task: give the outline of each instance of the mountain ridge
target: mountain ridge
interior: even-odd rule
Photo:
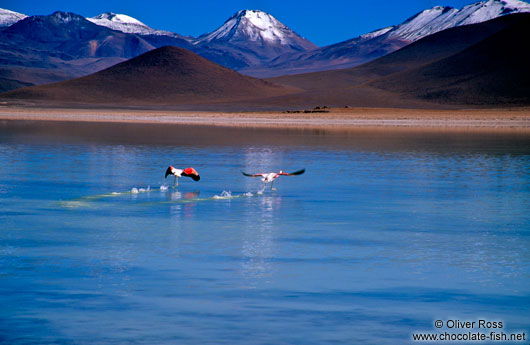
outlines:
[[[436,6],[418,13],[401,24],[390,26],[367,33],[350,40],[319,48],[296,33],[271,15],[260,10],[242,10],[235,13],[214,31],[202,35],[197,38],[184,37],[177,34],[151,28],[138,20],[126,15],[107,12],[91,18],[87,18],[71,13],[57,11],[50,15],[26,17],[7,27],[0,30],[0,73],[23,78],[5,81],[4,87],[46,82],[45,77],[49,77],[48,82],[85,75],[153,49],[168,45],[189,49],[210,60],[248,75],[262,77],[346,68],[362,64],[395,51],[445,27],[523,11],[530,11],[530,4],[517,0],[486,0],[465,6],[458,10],[451,7]],[[28,73],[20,73],[16,68],[27,68]],[[39,77],[31,77],[31,70]],[[39,26],[37,22],[48,23]]]
[[[281,56],[258,68],[248,68],[240,70],[249,75],[260,77],[272,77],[287,74],[293,74],[313,72],[324,70],[347,68],[359,65],[388,54],[429,35],[457,26],[479,23],[505,15],[510,14],[530,12],[530,4],[519,0],[486,0],[477,2],[464,6],[459,10],[455,8],[438,6],[421,11],[410,17],[400,24],[378,29],[351,39],[309,51]]]
[[[75,77],[95,72],[93,67],[98,66],[102,69],[108,67],[119,59],[131,58],[150,50],[168,45],[186,48],[195,52],[208,59],[227,67],[234,69],[255,65],[286,52],[302,50],[317,47],[300,38],[291,30],[268,14],[260,11],[241,11],[235,14],[243,18],[247,12],[266,17],[276,25],[285,35],[279,38],[279,42],[265,40],[250,42],[229,40],[225,43],[213,42],[194,42],[192,38],[151,28],[136,19],[126,15],[106,13],[90,18],[85,18],[73,13],[57,11],[49,15],[26,17],[0,31],[0,71],[23,76],[19,84],[6,80],[3,88],[28,83],[41,83],[43,78],[33,78],[28,74],[13,73],[12,69],[16,66],[32,67],[40,76],[49,75],[48,82],[53,82],[62,76]],[[262,34],[268,35],[266,28],[255,28]],[[47,69],[57,73],[43,73],[39,69]],[[100,59],[95,64],[94,58]],[[77,22],[77,30],[73,27]]]

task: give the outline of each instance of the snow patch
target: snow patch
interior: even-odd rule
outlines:
[[[19,13],[5,9],[0,9],[0,27],[5,27],[10,26],[19,21],[27,17],[25,14]]]
[[[167,31],[153,29],[137,19],[124,14],[117,14],[110,12],[108,12],[86,19],[97,25],[107,27],[113,30],[120,31],[126,33],[132,33],[132,34],[168,36],[181,38],[180,35]]]
[[[478,2],[465,6],[459,10],[455,8],[438,6],[425,10],[410,18],[403,23],[394,27],[389,33],[389,37],[395,37],[413,42],[427,36],[446,29],[463,25],[475,24],[493,19],[503,15],[515,13],[530,12],[530,4],[519,0],[488,0]]]
[[[388,27],[376,30],[359,36],[361,39],[366,40],[370,39],[383,35],[388,32],[394,28],[394,26],[389,26],[391,27]]]

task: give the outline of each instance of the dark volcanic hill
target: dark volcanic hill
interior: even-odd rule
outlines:
[[[58,103],[133,105],[170,105],[204,103],[227,102],[257,98],[265,98],[292,93],[292,89],[280,86],[258,79],[245,76],[207,60],[186,49],[168,46],[159,48],[91,75],[67,81],[46,85],[36,86],[10,91],[0,95],[0,99],[20,99]]]
[[[472,46],[514,24],[528,19],[529,14],[518,14],[498,18],[487,22],[448,29],[426,37],[397,51],[357,67],[344,69],[285,76],[268,79],[274,82],[285,84],[308,90],[325,87],[350,87],[371,81],[376,78],[411,69],[452,56]]]
[[[402,106],[406,100],[468,105],[493,104],[530,104],[528,88],[529,57],[527,40],[529,36],[530,14],[523,13],[504,16],[482,23],[448,29],[426,37],[395,52],[363,65],[353,68],[287,76],[267,79],[272,82],[307,90],[296,97],[299,101],[312,99],[319,100],[315,105],[342,106],[346,105],[375,106],[379,104],[387,106]]]
[[[465,50],[446,58],[374,81],[370,84],[376,87],[427,100],[442,103],[498,105],[505,104],[525,105],[530,104],[530,45],[528,41],[530,34],[530,14],[519,14],[515,19],[522,19]]]

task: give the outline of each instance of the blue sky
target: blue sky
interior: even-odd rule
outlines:
[[[184,35],[196,36],[214,30],[234,13],[241,9],[258,9],[268,12],[299,34],[320,46],[339,42],[379,28],[400,23],[417,12],[438,5],[460,7],[477,1],[470,0],[412,0],[408,1],[384,0],[373,1],[343,0],[313,0],[297,1],[285,0],[281,1],[249,0],[202,0],[190,1],[172,0],[150,1],[112,0],[86,0],[82,1],[62,0],[0,0],[0,7],[29,15],[49,14],[57,10],[73,12],[88,17],[105,12],[123,13],[132,16],[154,28],[171,31]]]

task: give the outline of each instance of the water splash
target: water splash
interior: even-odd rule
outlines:
[[[151,190],[150,186],[146,187],[148,188],[139,188],[133,187],[130,191],[130,193],[135,194],[147,192],[150,192]],[[124,194],[126,193],[118,193],[114,192],[111,194],[115,195],[119,195]]]
[[[159,190],[162,192],[167,192],[171,186],[162,185],[158,188],[152,188],[149,186],[145,188],[139,187],[132,187],[130,190],[122,192],[113,192],[105,194],[93,195],[86,196],[66,201],[62,201],[58,203],[61,207],[70,208],[94,207],[98,201],[105,199],[111,198],[113,199],[128,195],[133,196],[135,200],[138,194],[143,193],[147,193],[154,190]],[[237,198],[253,197],[263,195],[264,189],[254,192],[251,191],[239,194],[234,194],[230,191],[224,191],[224,189],[220,195],[215,195],[211,197],[198,198],[198,192],[196,196],[184,199],[180,197],[167,201],[168,200],[153,202],[151,201],[145,204],[182,203],[201,202],[211,200],[229,200]],[[106,206],[111,206],[110,204]]]
[[[229,199],[233,198],[231,191],[224,191],[220,194],[222,195],[215,195],[214,194],[213,199]]]
[[[216,200],[221,199],[231,199],[245,197],[251,197],[259,195],[261,195],[260,191],[256,192],[257,193],[248,192],[236,195],[234,195],[230,192],[232,191],[224,191],[220,194],[222,195],[215,195],[211,198]]]

